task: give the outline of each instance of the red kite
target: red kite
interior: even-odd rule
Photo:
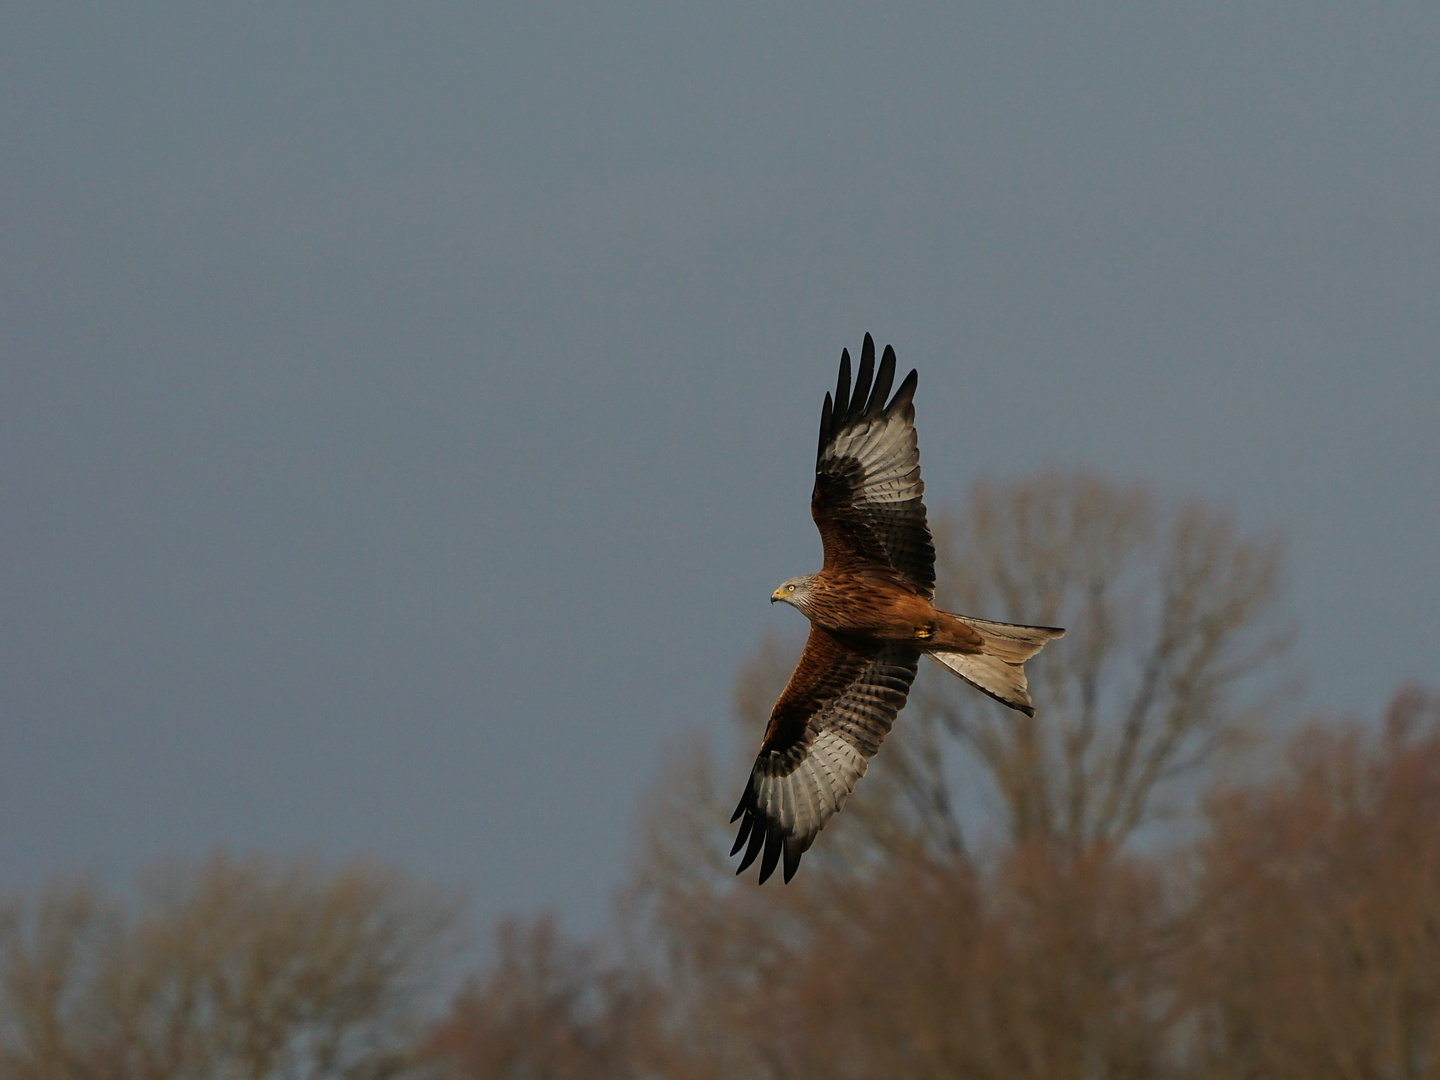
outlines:
[[[887,404],[895,370],[895,352],[888,345],[876,372],[874,340],[867,333],[852,394],[849,350],[842,351],[837,390],[823,402],[811,513],[823,540],[823,565],[819,573],[788,579],[770,597],[798,608],[811,622],[808,640],[792,676],[775,705],[745,791],[731,820],[741,822],[732,855],[745,848],[740,874],[763,852],[759,881],[767,881],[784,853],[784,881],[790,881],[804,852],[855,787],[907,699],[922,653],[1000,703],[1033,716],[1023,663],[1064,629],[996,623],[946,612],[933,607],[935,550],[926,519],[913,406],[918,374],[913,369]]]

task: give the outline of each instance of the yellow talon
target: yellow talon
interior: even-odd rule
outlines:
[[[934,624],[925,624],[916,628],[916,637],[923,640],[931,638],[934,634],[936,629]]]

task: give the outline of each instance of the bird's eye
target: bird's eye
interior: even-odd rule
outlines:
[[[787,591],[793,593],[796,588],[796,584],[787,584]]]

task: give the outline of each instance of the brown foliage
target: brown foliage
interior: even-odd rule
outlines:
[[[664,945],[654,971],[659,1017],[652,1030],[669,1033],[663,1075],[678,1077],[1011,1077],[1156,1076],[1163,1071],[1177,1020],[1170,953],[1172,914],[1154,863],[1119,857],[1059,858],[1052,847],[1012,852],[991,875],[981,876],[963,862],[893,861],[872,878],[813,872],[782,890],[681,888],[662,896],[650,929]]]
[[[552,916],[526,924],[514,920],[502,923],[497,934],[497,960],[483,978],[471,981],[456,998],[447,1017],[437,1026],[420,1056],[447,1080],[567,1080],[585,1078],[604,1080],[659,1075],[665,1054],[653,1026],[658,1013],[650,982],[639,969],[600,966],[593,951],[564,941]]]
[[[845,898],[824,913],[809,942],[797,955],[778,995],[786,1004],[778,1033],[794,1075],[849,1077],[885,1076],[1002,1078],[1151,1077],[1160,1069],[1173,1014],[1158,948],[1164,914],[1152,868],[1111,858],[1059,861],[1050,847],[1012,852],[994,880],[986,882],[961,865],[918,866]]]
[[[0,1076],[8,1080],[68,1080],[74,1078],[157,1080],[185,1077],[382,1077],[402,1072],[424,976],[450,916],[441,906],[415,894],[393,876],[362,864],[327,874],[308,864],[277,865],[260,859],[237,860],[221,854],[198,866],[180,866],[152,882],[140,911],[132,914],[86,882],[57,883],[34,901],[11,903],[0,922]]]
[[[1411,690],[1394,699],[1379,739],[1358,728],[1306,730],[1294,743],[1290,773],[1265,785],[1222,795],[1212,805],[1213,834],[1204,845],[1203,917],[1193,960],[1191,992],[1204,1023],[1202,1055],[1209,1075],[1287,1078],[1440,1077],[1440,699]]]
[[[1078,855],[1048,842],[1014,846],[982,872],[962,858],[935,859],[913,849],[856,870],[831,859],[779,891],[695,874],[650,878],[638,934],[653,947],[628,959],[630,986],[643,970],[647,993],[629,996],[623,1039],[614,1038],[616,1008],[605,987],[625,984],[618,974],[552,986],[589,986],[589,1012],[575,1010],[573,992],[561,993],[557,1022],[533,1006],[517,1026],[526,1053],[559,1046],[565,1064],[530,1056],[530,1070],[476,1066],[456,1076],[663,1076],[677,1078],[921,1077],[935,1080],[1266,1077],[1431,1077],[1440,1072],[1440,700],[1409,692],[1396,698],[1380,736],[1361,728],[1313,727],[1294,740],[1290,772],[1212,797],[1209,833],[1192,848],[1161,856],[1093,845]],[[487,988],[455,1011],[453,1034],[491,1030],[495,992]],[[537,956],[550,948],[541,935],[526,945]]]

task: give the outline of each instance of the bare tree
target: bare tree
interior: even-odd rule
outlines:
[[[463,994],[432,1044],[445,1077],[667,1077],[673,1080],[910,1077],[926,1080],[1218,1080],[1222,1077],[1440,1078],[1440,698],[1410,691],[1393,702],[1383,734],[1362,727],[1308,729],[1295,740],[1290,771],[1216,793],[1208,802],[1209,833],[1172,854],[1095,845],[1078,855],[1046,840],[1013,845],[981,868],[912,847],[856,872],[832,860],[811,868],[783,890],[738,886],[676,863],[658,863],[646,886],[661,954],[600,966],[593,951],[567,944],[547,920],[503,931],[498,963]]]
[[[68,1080],[72,1078],[164,1080],[186,1077],[385,1077],[403,1073],[422,999],[422,978],[430,972],[451,917],[446,907],[417,893],[392,874],[360,864],[328,874],[307,863],[280,864],[219,854],[199,866],[178,866],[150,881],[141,908],[132,914],[85,882],[57,883],[33,902],[12,902],[0,927],[0,1076],[8,1080]]]
[[[547,915],[529,922],[506,920],[497,929],[497,959],[483,977],[472,980],[457,996],[447,1017],[434,1029],[421,1056],[447,1080],[618,1080],[674,1074],[665,1041],[655,1024],[660,1015],[655,988],[639,966],[601,963],[596,947],[576,945],[563,937],[554,918]]]
[[[1011,850],[991,874],[981,875],[963,865],[913,863],[853,888],[844,901],[827,906],[808,945],[796,952],[774,998],[789,1075],[847,1077],[895,1076],[984,1080],[1055,1080],[1090,1077],[1147,1080],[1170,1075],[1168,1047],[1178,1018],[1163,951],[1154,947],[1167,917],[1153,862],[1097,856],[1065,861],[1049,846]]]
[[[708,888],[691,873],[675,883],[653,882],[657,903],[651,928],[666,945],[658,978],[661,1028],[675,1032],[684,1051],[663,1075],[700,1078],[740,1076],[779,1079],[815,1076],[1062,1080],[1079,1077],[1154,1078],[1176,1075],[1170,1048],[1183,1017],[1172,989],[1172,899],[1162,889],[1165,868],[1161,861],[1102,852],[1069,859],[1048,844],[1012,848],[983,873],[958,860],[939,862],[910,847],[856,871],[836,859],[822,860],[779,891],[712,881]]]
[[[1214,798],[1211,808],[1213,832],[1202,848],[1203,874],[1186,989],[1200,1018],[1197,1074],[1208,1077],[1248,1076],[1316,1080],[1368,1077],[1440,1078],[1440,697],[1410,690],[1395,697],[1379,737],[1373,729],[1312,727],[1295,738],[1289,773]]]
[[[877,781],[857,794],[858,816],[894,833],[900,820],[933,850],[956,853],[964,847],[947,750],[955,738],[977,759],[998,794],[1007,835],[1013,844],[1047,843],[1076,856],[1098,845],[1113,848],[1157,814],[1166,782],[1207,765],[1224,742],[1241,734],[1264,697],[1246,681],[1283,651],[1289,636],[1277,621],[1280,551],[1277,541],[1242,536],[1228,515],[1198,501],[1170,507],[1141,486],[1124,485],[1083,473],[1045,475],[1006,484],[977,482],[959,513],[937,519],[941,602],[955,610],[1017,622],[1067,626],[1068,635],[1030,663],[1034,718],[1000,707],[950,680],[926,679],[878,763]]]

